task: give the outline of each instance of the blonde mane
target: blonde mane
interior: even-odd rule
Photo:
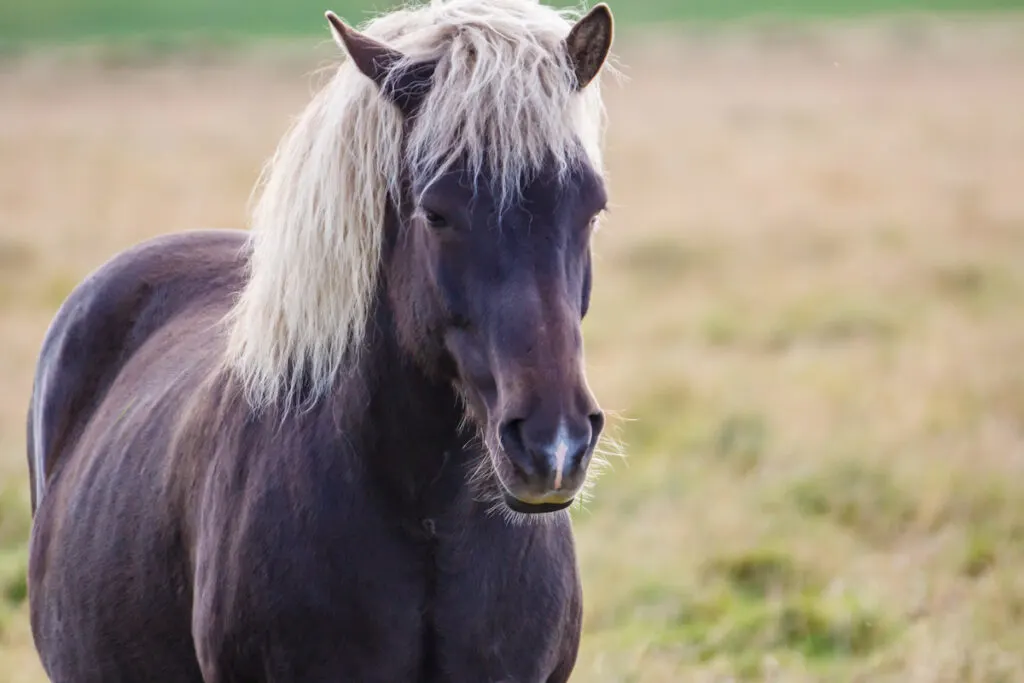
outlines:
[[[580,12],[548,8],[533,0],[432,0],[429,4],[404,9],[376,18],[360,30],[402,52],[410,63],[437,60],[433,84],[403,144],[403,123],[396,109],[347,57],[289,130],[261,177],[260,192],[251,217],[249,280],[229,318],[228,360],[255,408],[277,401],[320,397],[331,388],[337,376],[358,357],[377,284],[386,202],[398,196],[400,171],[404,166],[419,182],[426,182],[456,159],[468,164],[472,173],[489,172],[502,202],[512,201],[524,178],[552,159],[562,172],[583,159],[601,173],[601,134],[605,119],[598,81],[578,92],[563,42]]]

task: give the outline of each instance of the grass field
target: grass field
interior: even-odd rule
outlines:
[[[101,38],[147,36],[151,39],[174,40],[186,34],[197,34],[209,39],[247,38],[254,35],[313,34],[323,33],[322,17],[324,9],[332,9],[352,21],[360,21],[371,12],[385,11],[403,3],[397,0],[246,0],[48,0],[6,0],[0,7],[0,46],[22,46],[40,41],[57,42]],[[627,23],[732,19],[752,17],[801,17],[857,15],[874,12],[909,12],[1011,10],[1024,8],[1024,0],[631,0],[611,3],[617,16]],[[573,0],[558,0],[554,4],[577,5]]]
[[[592,504],[574,515],[586,592],[586,634],[575,680],[584,683],[711,681],[998,683],[1024,680],[1024,288],[1024,125],[1024,17],[993,19],[814,23],[768,32],[744,26],[679,40],[636,36],[619,44],[629,81],[608,88],[612,217],[598,237],[594,304],[585,329],[592,386],[606,407],[619,411],[629,457],[598,483]],[[241,226],[251,183],[290,119],[309,99],[311,71],[323,64],[324,51],[301,59],[255,49],[205,63],[175,62],[120,68],[36,57],[6,64],[0,72],[0,596],[0,681],[43,683],[27,625],[24,572],[29,521],[23,416],[35,357],[50,317],[74,283],[117,251],[156,234],[205,226]]]

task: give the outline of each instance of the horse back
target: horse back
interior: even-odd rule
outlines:
[[[109,389],[133,354],[149,339],[183,311],[203,307],[225,312],[243,281],[246,243],[244,232],[223,230],[179,233],[147,241],[117,255],[80,283],[60,307],[46,334],[38,360],[28,414],[27,437],[33,515],[51,479],[97,409]]]

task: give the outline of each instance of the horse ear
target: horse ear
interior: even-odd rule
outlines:
[[[402,59],[403,55],[380,42],[349,27],[333,11],[326,11],[325,16],[329,23],[335,41],[349,56],[360,71],[379,86],[383,86],[392,66]]]
[[[573,27],[565,41],[568,54],[575,73],[578,91],[584,89],[599,73],[609,54],[613,39],[614,23],[610,8],[603,2],[594,7]]]
[[[326,11],[325,16],[329,23],[335,41],[349,56],[360,71],[369,78],[408,116],[414,114],[430,87],[435,65],[432,61],[414,64],[397,74],[392,74],[393,68],[406,58],[402,53],[348,26],[332,11]]]

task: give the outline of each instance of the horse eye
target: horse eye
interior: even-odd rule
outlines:
[[[437,213],[429,210],[423,210],[423,215],[428,225],[434,229],[439,229],[447,226],[447,222],[444,217]]]

